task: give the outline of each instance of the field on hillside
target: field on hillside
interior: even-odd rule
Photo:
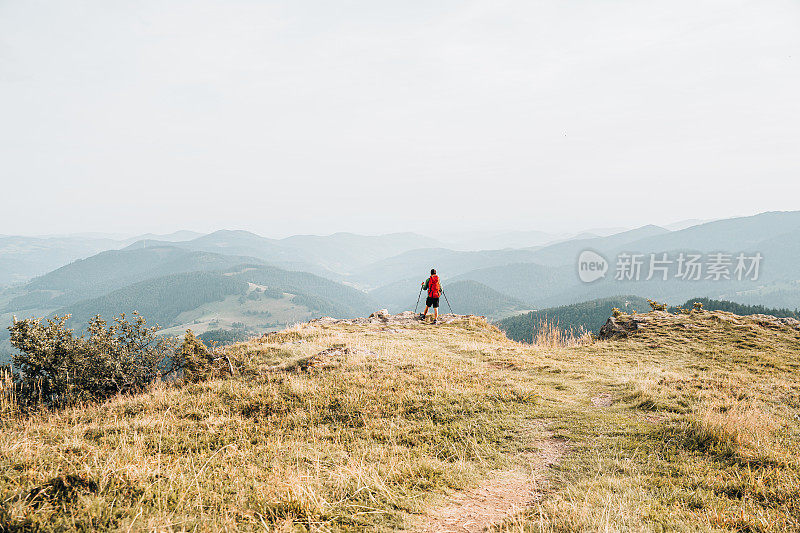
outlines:
[[[393,531],[479,531],[486,525],[501,531],[782,531],[800,528],[800,375],[800,333],[792,323],[703,311],[677,315],[657,312],[637,317],[643,327],[626,339],[571,346],[517,344],[478,318],[448,317],[449,323],[433,326],[407,320],[316,321],[227,348],[234,374],[193,385],[161,384],[145,394],[25,417],[4,401],[0,429],[0,529],[162,530]]]
[[[293,302],[294,295],[286,293],[265,294],[266,287],[251,284],[249,291],[243,295],[231,295],[220,301],[207,303],[196,308],[182,313],[175,320],[179,325],[161,330],[159,333],[180,336],[189,328],[197,335],[215,329],[232,329],[236,325],[249,331],[266,332],[284,328],[288,325],[310,319],[312,314],[308,308]]]

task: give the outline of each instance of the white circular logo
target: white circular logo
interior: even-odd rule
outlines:
[[[591,250],[585,250],[578,256],[578,274],[581,281],[587,283],[593,282],[604,277],[608,269],[608,262],[603,256]]]

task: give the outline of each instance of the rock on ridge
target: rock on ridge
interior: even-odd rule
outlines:
[[[657,322],[663,323],[668,322],[687,329],[700,329],[694,319],[708,319],[740,326],[745,325],[755,325],[771,329],[790,329],[800,331],[800,321],[793,318],[784,318],[761,314],[741,316],[725,311],[692,311],[687,314],[683,313],[674,314],[664,311],[653,311],[645,314],[622,314],[610,317],[600,330],[598,336],[599,340],[622,339],[642,329],[653,326]]]

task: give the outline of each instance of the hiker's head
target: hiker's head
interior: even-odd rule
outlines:
[[[431,269],[430,273],[432,274],[430,275],[436,275],[436,269]]]

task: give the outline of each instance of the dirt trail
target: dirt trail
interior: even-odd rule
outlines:
[[[499,523],[541,499],[547,490],[546,469],[559,461],[567,447],[564,441],[553,438],[551,433],[539,433],[540,440],[532,441],[539,451],[521,454],[516,459],[517,467],[512,469],[491,471],[477,488],[453,493],[446,504],[429,512],[418,530],[433,533],[477,533]]]

